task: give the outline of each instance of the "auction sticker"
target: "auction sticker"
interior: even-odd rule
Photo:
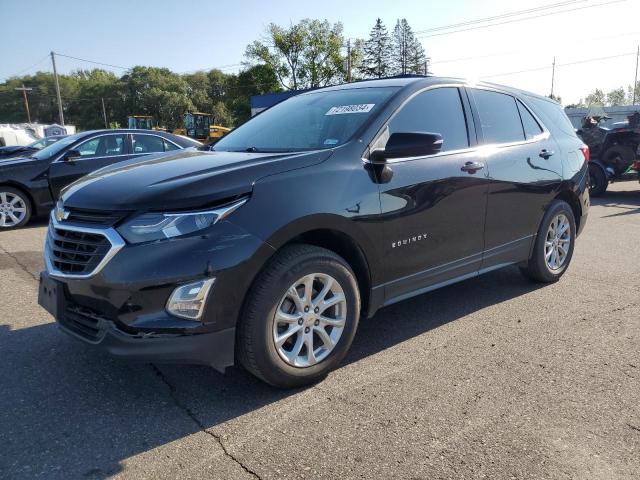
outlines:
[[[363,113],[367,113],[371,111],[376,104],[357,104],[355,105],[351,105],[335,106],[330,109],[325,115],[339,115],[344,114]]]

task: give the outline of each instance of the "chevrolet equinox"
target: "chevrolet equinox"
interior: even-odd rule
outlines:
[[[359,82],[306,92],[269,108],[220,140],[211,152],[180,150],[129,160],[95,171],[65,188],[51,216],[45,247],[46,271],[41,274],[39,301],[56,319],[63,331],[118,356],[142,361],[207,364],[221,371],[238,361],[253,374],[272,385],[290,388],[319,380],[339,364],[350,348],[360,317],[372,317],[380,307],[509,265],[517,265],[525,276],[540,282],[554,282],[564,274],[571,260],[576,238],[584,226],[588,209],[588,150],[576,135],[561,106],[547,98],[503,86],[432,77],[404,77]]]

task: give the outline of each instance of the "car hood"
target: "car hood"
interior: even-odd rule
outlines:
[[[14,146],[10,146],[0,147],[0,157],[13,154],[30,151],[34,151],[35,149],[28,146],[21,146],[18,145]]]
[[[62,190],[61,198],[65,206],[84,209],[129,211],[138,210],[165,210],[193,208],[204,208],[222,201],[250,193],[255,182],[263,177],[320,163],[331,156],[331,151],[285,153],[205,152],[194,150],[183,150],[177,152],[148,156],[123,162],[95,171]]]
[[[7,166],[21,165],[24,164],[40,162],[41,161],[36,159],[24,156],[14,156],[3,158],[4,154],[0,154],[0,167]],[[22,153],[19,155],[23,155]]]

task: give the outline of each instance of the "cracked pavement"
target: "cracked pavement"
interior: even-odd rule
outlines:
[[[585,231],[579,239],[570,270],[559,283],[545,287],[522,280],[516,268],[508,268],[388,307],[361,324],[351,353],[340,368],[315,387],[284,392],[266,386],[237,367],[223,376],[206,367],[130,364],[113,359],[59,332],[49,315],[37,306],[37,274],[42,269],[41,251],[46,228],[42,221],[20,231],[0,233],[0,479],[124,478],[328,478],[553,478],[639,478],[640,466],[640,186],[636,183],[615,184],[604,198],[595,199]]]

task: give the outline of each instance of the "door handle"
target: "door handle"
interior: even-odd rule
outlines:
[[[470,173],[475,173],[479,170],[483,169],[484,168],[484,164],[480,162],[468,161],[461,168],[462,171]]]
[[[543,149],[539,154],[540,157],[546,160],[547,159],[551,157],[554,153],[554,152],[549,150]]]

